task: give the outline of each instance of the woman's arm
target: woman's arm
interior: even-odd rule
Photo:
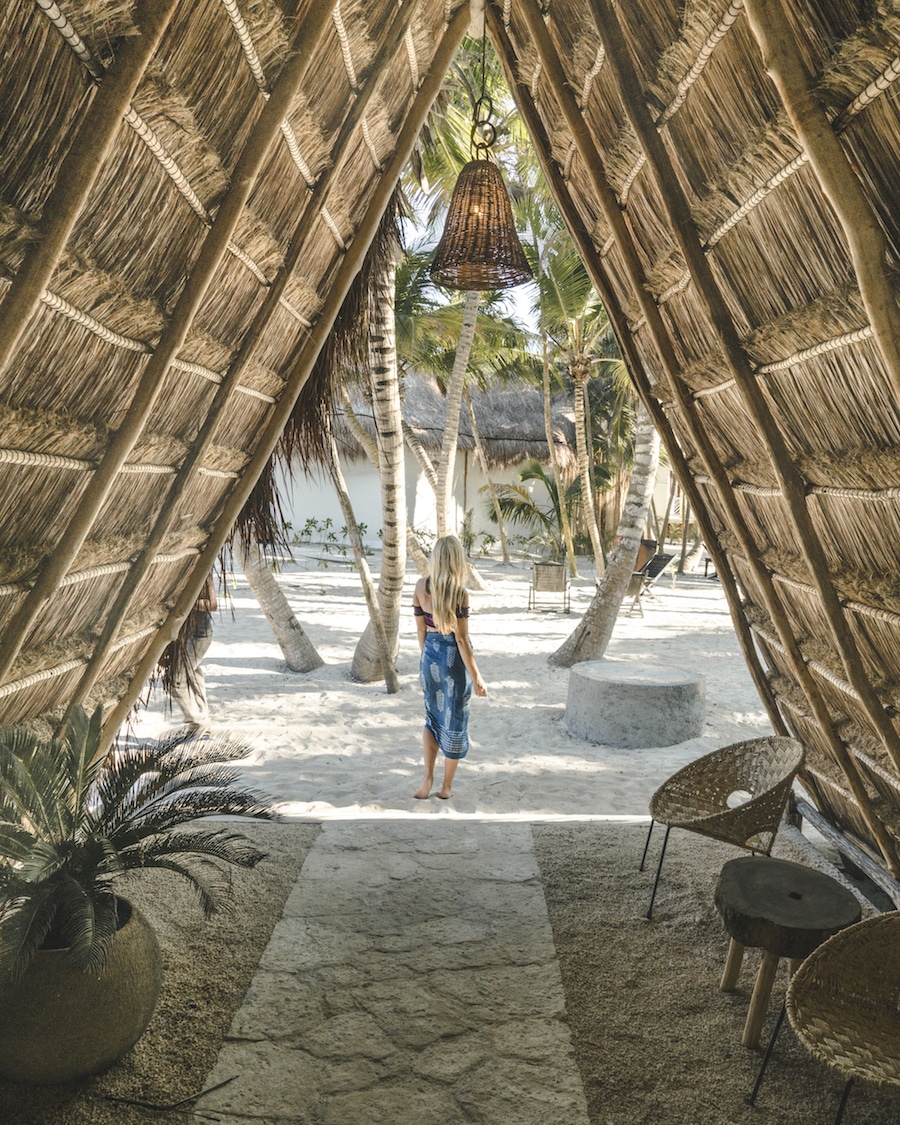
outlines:
[[[415,616],[420,653],[423,651],[427,629],[424,616],[419,614]],[[424,590],[424,581],[421,579],[417,581],[413,597],[413,604],[414,608],[421,608],[420,595],[420,584]]]
[[[459,651],[465,665],[473,681],[473,687],[476,695],[483,697],[488,696],[488,690],[482,679],[475,659],[468,632],[468,617],[459,617],[456,621],[455,635]]]

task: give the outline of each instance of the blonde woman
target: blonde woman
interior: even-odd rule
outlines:
[[[465,587],[466,559],[461,543],[454,535],[436,539],[432,555],[430,577],[418,579],[413,598],[420,650],[420,682],[424,693],[426,720],[423,732],[424,780],[414,795],[417,799],[428,799],[432,789],[438,750],[444,755],[444,777],[438,796],[445,800],[451,796],[452,784],[458,763],[468,752],[467,722],[471,693],[484,697],[488,692],[478,670],[468,633],[469,601]]]

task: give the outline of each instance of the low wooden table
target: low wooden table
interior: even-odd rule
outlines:
[[[745,947],[762,948],[763,952],[742,1037],[742,1045],[753,1048],[758,1046],[779,959],[786,956],[791,962],[791,972],[823,941],[861,919],[861,907],[855,896],[831,877],[800,864],[768,857],[744,856],[725,862],[715,892],[715,903],[731,939],[720,987],[724,991],[732,991],[737,983]]]

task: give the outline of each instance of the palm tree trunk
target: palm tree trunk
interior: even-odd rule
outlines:
[[[377,445],[372,440],[360,422],[354,410],[346,387],[343,387],[343,396],[345,417],[352,432],[365,452],[374,468],[379,471],[379,458]],[[407,554],[413,559],[420,574],[425,577],[429,572],[428,559],[411,527],[405,519],[405,533]],[[403,421],[402,426],[404,439],[407,439],[407,424]],[[423,451],[423,455],[427,458],[427,454]]]
[[[637,406],[636,419],[634,464],[615,543],[606,572],[590,605],[576,628],[563,645],[548,659],[551,665],[570,667],[579,661],[602,659],[612,635],[617,615],[629,584],[655,483],[659,457],[659,438],[649,414],[641,401]]]
[[[372,332],[370,343],[370,384],[377,445],[377,462],[380,481],[382,508],[382,558],[378,594],[379,607],[392,667],[399,651],[399,627],[406,563],[406,500],[402,418],[395,334],[395,284],[396,262],[389,259],[378,273],[373,294]],[[371,621],[357,644],[351,664],[351,676],[359,682],[372,682],[380,677],[381,644]]]
[[[466,371],[474,339],[479,302],[479,292],[472,290],[466,292],[463,320],[451,375],[447,389],[445,422],[440,461],[437,470],[437,486],[436,495],[438,536],[443,537],[449,533],[449,516],[451,505],[456,452],[458,441],[459,422]]]
[[[486,480],[497,521],[504,564],[508,565],[510,561],[506,532],[494,483],[491,477],[488,464],[477,425],[474,408],[469,390],[465,387],[465,398],[472,430],[476,453]]]
[[[695,569],[698,564],[703,553],[703,540],[702,533],[697,532],[694,537],[690,548],[687,553],[684,564],[684,572],[690,573]]]
[[[676,481],[674,475],[670,475],[669,489],[666,508],[662,524],[658,536],[658,548],[661,552],[664,548],[667,537],[672,508],[674,502]]]
[[[369,613],[370,621],[374,629],[378,644],[382,673],[389,693],[396,693],[400,688],[387,636],[381,616],[376,592],[367,563],[364,548],[341,469],[336,442],[331,434],[330,441],[331,456],[328,467],[338,498],[351,543]]]
[[[549,344],[546,332],[543,332],[543,375],[544,421],[551,465],[556,483],[559,499],[560,527],[567,557],[570,577],[574,579],[579,577],[570,522],[565,501],[566,488],[562,476],[552,426],[549,354]]]
[[[302,628],[257,544],[245,543],[241,535],[236,535],[234,546],[242,569],[252,592],[270,625],[290,671],[306,673],[322,666],[324,662]]]
[[[403,425],[403,436],[407,447],[413,454],[436,497],[438,488],[438,477],[432,461],[427,452],[422,445],[412,428],[404,420]]]
[[[579,363],[573,362],[571,370],[574,386],[576,434],[577,454],[582,485],[582,510],[590,538],[594,555],[595,569],[598,579],[603,576],[605,569],[602,546],[596,516],[593,494],[592,476],[590,467],[591,455],[588,445],[585,418],[585,387],[588,373]]]

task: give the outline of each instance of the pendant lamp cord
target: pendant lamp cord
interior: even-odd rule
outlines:
[[[484,25],[484,14],[482,14],[481,72],[480,95],[473,108],[473,122],[471,132],[471,148],[473,157],[479,159],[488,159],[490,149],[496,138],[496,131],[490,120],[493,113],[492,99],[486,94],[486,33]]]

